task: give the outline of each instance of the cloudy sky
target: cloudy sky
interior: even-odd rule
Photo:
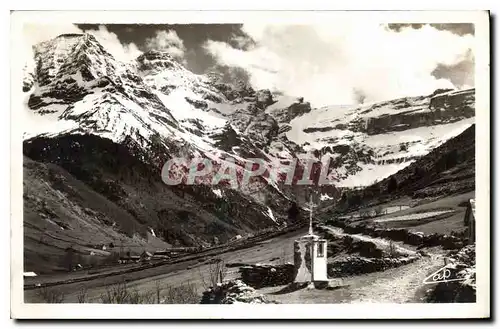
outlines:
[[[149,50],[161,50],[169,53],[194,73],[205,73],[216,70],[224,74],[226,79],[245,79],[256,89],[267,88],[295,96],[303,96],[315,106],[378,101],[405,96],[430,93],[438,88],[465,88],[474,86],[474,27],[470,24],[362,24],[358,22],[350,25],[345,23],[322,25],[250,25],[225,24],[159,25],[83,25],[36,27],[26,31],[30,45],[65,33],[86,32],[94,34],[110,53],[120,60],[128,61]]]

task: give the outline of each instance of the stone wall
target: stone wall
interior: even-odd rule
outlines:
[[[200,304],[233,304],[238,303],[261,304],[265,304],[276,303],[276,302],[268,300],[265,296],[256,292],[254,288],[250,287],[238,279],[234,281],[228,281],[211,288],[203,293],[203,295]]]
[[[347,256],[328,264],[328,273],[329,277],[341,277],[353,275],[357,275],[374,272],[388,270],[386,269],[397,267],[411,263],[420,258],[417,254],[416,256],[412,256],[393,258],[383,257],[385,258],[370,258],[359,256]]]
[[[240,267],[241,279],[244,283],[256,288],[284,285],[293,282],[296,272],[293,264],[285,264],[281,265],[249,265]]]
[[[402,228],[381,228],[369,225],[364,223],[355,225],[351,225],[342,220],[336,219],[326,221],[326,224],[341,228],[348,234],[364,234],[373,237],[387,238],[396,241],[400,241],[404,243],[416,246],[427,247],[441,246],[445,249],[449,250],[462,248],[466,243],[463,237],[436,233],[432,234],[425,234],[421,232],[415,232]],[[328,231],[319,227],[316,229],[327,237]]]

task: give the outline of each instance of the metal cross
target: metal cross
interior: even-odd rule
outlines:
[[[310,196],[310,200],[306,205],[308,206],[309,210],[309,217],[310,221],[309,226],[309,235],[313,235],[312,220],[313,207],[314,208],[317,206],[313,203],[313,199],[311,194]]]

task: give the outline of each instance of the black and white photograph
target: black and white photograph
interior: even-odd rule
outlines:
[[[446,12],[408,12],[398,20],[398,13],[324,12],[307,20],[279,19],[280,13],[237,16],[227,22],[206,19],[176,20],[176,14],[149,16],[130,13],[127,20],[112,19],[111,11],[98,16],[58,13],[52,20],[49,12],[12,14],[18,39],[12,54],[12,217],[12,299],[20,317],[65,317],[64,312],[48,312],[53,304],[68,304],[72,314],[93,318],[82,303],[109,310],[109,304],[182,306],[187,319],[208,304],[219,304],[228,317],[244,317],[249,314],[231,314],[231,308],[265,305],[271,309],[299,304],[323,310],[373,308],[395,305],[425,307],[430,317],[439,316],[438,308],[447,304],[449,317],[489,317],[490,280],[489,101],[489,13],[472,11],[453,14]],[[378,317],[354,311],[334,317]],[[178,316],[158,310],[156,318]],[[266,317],[286,316],[275,311]]]

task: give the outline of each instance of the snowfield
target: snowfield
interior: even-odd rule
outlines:
[[[384,222],[401,221],[406,221],[415,220],[426,219],[438,216],[444,214],[449,213],[454,211],[452,210],[446,210],[442,211],[437,211],[421,213],[413,214],[388,218],[374,220],[374,222],[380,223]]]

